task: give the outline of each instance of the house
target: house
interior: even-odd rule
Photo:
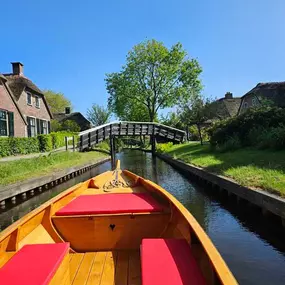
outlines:
[[[12,62],[12,73],[4,74],[0,75],[0,132],[0,136],[32,137],[38,134],[46,134],[50,132],[50,122],[52,115],[42,92],[33,82],[24,75],[23,68],[23,64],[19,62]]]
[[[79,112],[74,112],[70,113],[70,107],[66,107],[65,109],[65,113],[57,113],[53,114],[54,119],[62,123],[65,121],[69,120],[73,121],[80,127],[80,131],[83,131],[91,128],[91,123]]]
[[[210,121],[224,119],[236,116],[238,113],[241,101],[241,98],[237,97],[233,97],[233,93],[227,92],[224,97],[221,98],[211,103],[210,107],[211,117],[213,117],[214,118]]]
[[[247,110],[248,108],[260,106],[261,104],[266,103],[276,106],[284,108],[285,106],[285,82],[271,82],[267,83],[259,83],[252,89],[243,96],[241,98],[241,104],[239,110],[239,114],[241,114]]]

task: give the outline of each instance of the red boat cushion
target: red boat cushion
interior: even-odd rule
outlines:
[[[163,211],[164,207],[158,202],[148,193],[118,193],[116,194],[109,194],[87,195],[83,195],[78,197],[73,200],[68,204],[58,211],[56,213],[57,216],[82,215],[101,214],[127,213],[150,212],[156,212]]]
[[[0,284],[19,285],[44,285],[49,283],[53,277],[69,249],[69,243],[58,243],[56,244],[44,244],[26,245],[15,254],[0,270]]]
[[[191,249],[186,240],[180,239],[143,239],[141,247],[141,257],[142,279],[142,285],[206,285],[205,280],[192,254]]]

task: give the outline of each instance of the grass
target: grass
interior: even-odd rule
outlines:
[[[198,143],[192,143],[194,142],[180,145],[174,145],[168,148],[165,152],[174,158],[179,159],[185,162],[201,167],[210,172],[229,177],[233,179],[242,185],[264,190],[278,194],[284,197],[285,195],[285,151],[264,150],[260,150],[249,148],[245,148],[233,151],[223,152],[219,152],[212,149],[210,145],[204,145],[202,146]]]
[[[101,153],[95,152],[85,152],[81,153],[77,152],[63,152],[59,153],[55,153],[48,155],[43,155],[37,158],[25,159],[7,162],[0,162],[0,185],[6,185],[32,178],[50,174],[70,167],[86,164],[89,162],[95,162],[101,158],[107,157],[106,155]]]

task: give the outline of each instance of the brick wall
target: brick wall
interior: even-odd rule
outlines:
[[[26,116],[36,117],[36,118],[49,121],[51,119],[47,109],[42,99],[43,98],[39,96],[40,104],[40,108],[37,108],[35,105],[35,96],[37,95],[33,95],[31,91],[32,97],[32,105],[28,105],[27,102],[27,94],[24,90],[18,101],[18,105],[19,105],[23,115]]]
[[[1,81],[0,82],[0,109],[1,109],[15,113],[14,114],[14,136],[17,137],[24,137],[26,132],[26,126],[12,99],[11,98],[6,89],[3,85]]]

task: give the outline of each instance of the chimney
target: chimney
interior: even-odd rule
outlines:
[[[70,107],[66,107],[65,110],[65,114],[67,114],[65,115],[70,114],[70,110],[71,112]]]
[[[227,92],[225,95],[225,99],[233,99],[233,94],[231,92]]]
[[[16,75],[23,75],[23,64],[20,62],[11,62],[12,66],[13,74]]]

